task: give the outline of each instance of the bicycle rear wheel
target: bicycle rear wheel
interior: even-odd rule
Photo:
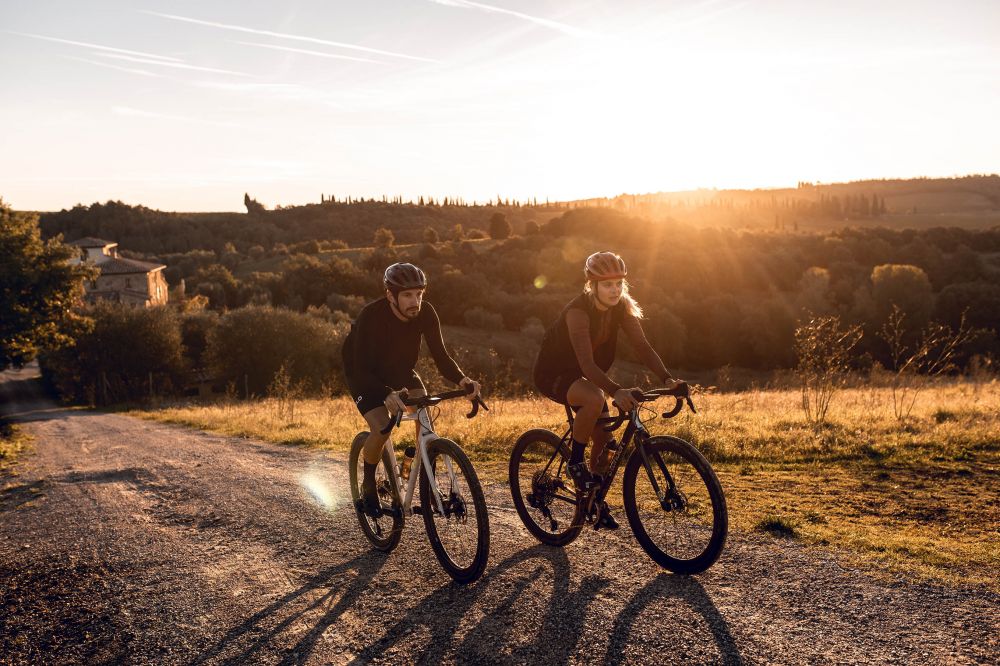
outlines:
[[[437,493],[436,493],[420,460],[420,481],[421,509],[431,546],[444,569],[455,581],[464,584],[479,579],[486,567],[489,549],[489,522],[484,494],[474,467],[464,452],[455,442],[445,439],[436,439],[428,444],[427,452]]]
[[[650,470],[643,463],[641,451],[637,448],[628,461],[623,479],[624,509],[633,532],[641,547],[661,566],[677,574],[694,574],[703,572],[719,558],[725,544],[728,528],[728,515],[724,493],[711,465],[694,446],[676,437],[653,437],[644,444]],[[654,491],[653,480],[661,495]]]
[[[509,465],[509,481],[514,505],[522,521],[531,534],[544,544],[560,547],[567,545],[579,535],[583,524],[582,509],[578,506],[574,484],[567,472],[569,452],[555,433],[542,429],[533,429],[523,434],[514,445]]]
[[[349,459],[349,476],[353,505],[363,533],[376,549],[385,552],[391,552],[400,542],[404,521],[399,490],[395,486],[395,475],[388,472],[391,466],[391,459],[388,450],[383,450],[382,456],[375,473],[376,485],[380,501],[383,507],[392,507],[392,513],[373,518],[367,515],[361,507],[361,483],[364,461],[362,450],[369,433],[363,430],[357,434],[352,443]]]

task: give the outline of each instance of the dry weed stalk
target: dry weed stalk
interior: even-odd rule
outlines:
[[[910,416],[918,395],[928,382],[919,377],[931,378],[940,376],[955,369],[955,359],[960,348],[971,339],[974,331],[967,327],[964,312],[957,332],[944,324],[934,323],[927,326],[912,345],[907,342],[905,326],[906,314],[895,304],[891,312],[879,335],[889,348],[892,376],[890,382],[894,413],[897,420],[902,421]]]
[[[801,405],[808,421],[818,425],[824,422],[834,395],[843,385],[849,369],[850,352],[857,345],[863,334],[860,325],[842,328],[839,316],[813,317],[795,330],[795,348],[798,361],[797,370],[801,388]]]

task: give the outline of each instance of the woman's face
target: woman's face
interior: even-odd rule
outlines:
[[[613,280],[601,280],[596,283],[597,287],[596,294],[599,302],[606,307],[613,307],[618,304],[621,298],[624,286],[624,279],[615,279]]]

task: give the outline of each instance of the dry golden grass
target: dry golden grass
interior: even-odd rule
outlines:
[[[804,420],[798,391],[761,390],[696,397],[697,415],[687,413],[669,422],[653,420],[648,425],[651,432],[677,435],[691,441],[713,461],[727,495],[733,531],[762,531],[836,549],[849,561],[874,563],[885,570],[953,583],[980,584],[1000,590],[995,574],[1000,567],[1000,384],[956,381],[925,387],[909,419],[901,423],[894,418],[890,390],[878,387],[846,389],[835,396],[827,424],[815,427]],[[349,398],[297,401],[292,409],[274,399],[248,403],[184,404],[132,413],[144,418],[187,425],[220,433],[344,451],[363,422]],[[566,426],[560,407],[541,399],[493,399],[489,414],[468,422],[464,402],[444,403],[436,419],[437,432],[462,444],[484,477],[505,481],[507,457],[516,438],[530,427],[550,428],[561,435]],[[413,428],[403,427],[396,446],[413,442]]]
[[[15,463],[18,457],[26,448],[31,438],[26,435],[16,426],[4,422],[0,422],[0,472],[7,472],[10,467]]]

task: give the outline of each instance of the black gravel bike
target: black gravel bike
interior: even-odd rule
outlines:
[[[413,413],[396,412],[381,434],[388,434],[403,421],[416,421],[421,425],[416,447],[407,451],[408,462],[412,461],[412,467],[398,465],[391,437],[386,443],[375,475],[382,516],[372,517],[364,512],[359,481],[363,478],[363,446],[369,432],[359,432],[353,440],[349,458],[349,479],[356,512],[363,533],[375,548],[384,552],[391,552],[399,543],[406,515],[422,514],[430,545],[445,571],[458,583],[467,583],[478,579],[486,567],[489,549],[489,521],[482,487],[471,461],[456,442],[438,436],[434,431],[429,409],[445,400],[469,397],[467,390],[459,389],[435,395],[410,398],[402,395],[404,405],[416,408]],[[476,396],[467,418],[475,417],[480,407],[489,408]],[[412,503],[419,480],[420,505]]]
[[[605,499],[623,463],[623,504],[629,524],[638,542],[654,561],[664,568],[678,574],[695,574],[703,572],[716,562],[724,547],[728,529],[728,513],[723,489],[709,462],[692,444],[674,436],[651,436],[640,417],[643,412],[654,411],[641,405],[667,396],[676,398],[675,408],[662,414],[662,418],[672,418],[680,412],[685,404],[695,413],[688,384],[682,383],[672,389],[657,389],[633,395],[641,404],[629,412],[619,410],[618,416],[600,418],[597,425],[611,432],[627,424],[607,470],[597,487],[578,492],[568,472],[574,414],[570,407],[566,407],[569,428],[561,438],[550,430],[534,429],[523,434],[514,445],[509,464],[509,482],[516,510],[527,529],[542,543],[562,547],[575,540],[587,523],[600,527],[598,517],[608,508]]]

